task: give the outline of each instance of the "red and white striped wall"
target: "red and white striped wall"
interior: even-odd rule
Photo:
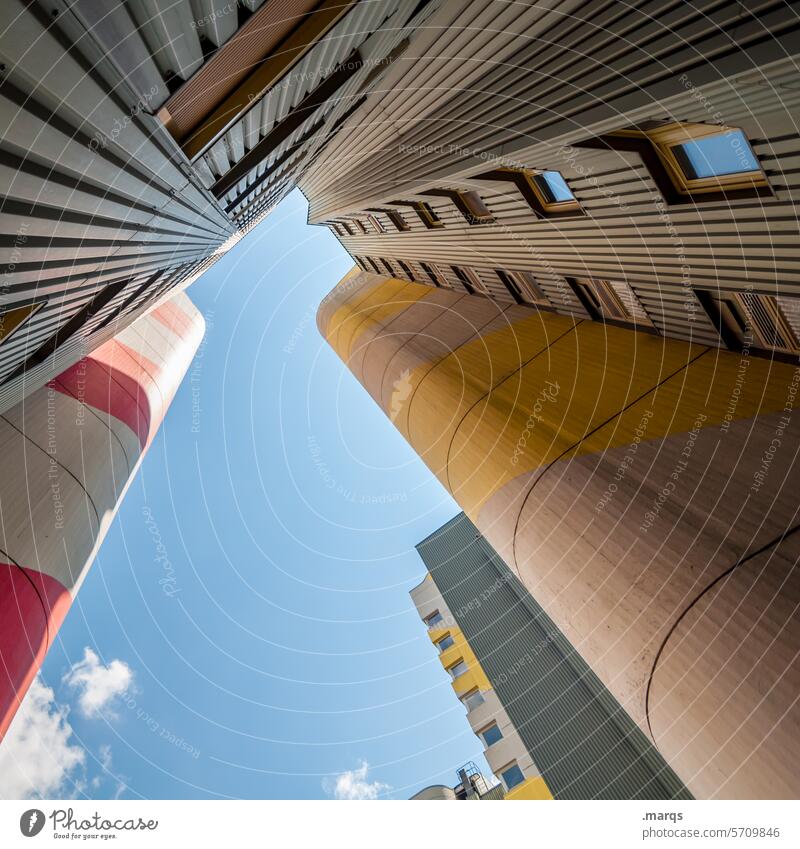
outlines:
[[[93,561],[127,487],[156,432],[198,348],[204,332],[204,319],[185,294],[180,294],[144,316],[0,417],[0,660],[0,740],[7,729]]]

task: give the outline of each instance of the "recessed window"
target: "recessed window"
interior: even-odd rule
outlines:
[[[469,294],[478,294],[487,295],[486,287],[474,271],[453,265],[452,270],[455,275]]]
[[[5,342],[27,322],[44,304],[44,302],[39,302],[20,307],[12,307],[5,309],[0,309],[0,343]]]
[[[398,263],[405,274],[413,283],[415,280],[415,276],[413,271],[409,265],[402,260],[398,260]]]
[[[342,230],[337,224],[333,223],[332,222],[329,226],[334,230],[336,234],[340,237],[344,235]]]
[[[395,271],[393,267],[389,261],[383,258],[379,258],[382,264],[390,276],[396,276]]]
[[[783,296],[776,296],[753,293],[698,292],[698,297],[727,345],[734,350],[751,349],[757,352],[789,354],[794,356],[800,353],[800,299]]]
[[[400,213],[394,210],[386,210],[385,213],[398,231],[403,232],[411,230],[408,224]]]
[[[466,219],[472,223],[482,223],[486,220],[492,220],[492,214],[480,196],[476,191],[466,191],[458,193],[469,214]]]
[[[425,202],[417,202],[414,207],[417,214],[427,228],[432,229],[443,227],[444,225],[440,218],[429,204]]]
[[[435,644],[440,653],[443,652],[454,645],[455,642],[452,636],[449,634]]]
[[[351,236],[354,235],[353,231],[348,224],[344,222],[340,222],[340,226],[344,229],[347,234]]]
[[[376,274],[380,274],[381,272],[380,268],[377,265],[371,257],[366,257],[367,260],[370,265]]]
[[[451,676],[454,680],[466,673],[469,669],[467,665],[463,660],[459,660],[457,663],[447,668],[447,670]]]
[[[486,747],[488,747],[504,738],[499,728],[496,723],[494,723],[486,728],[480,731],[479,735],[483,741]]]
[[[652,323],[630,286],[626,282],[583,278],[575,278],[570,282],[573,290],[590,316],[597,321],[605,319],[638,325],[653,327]]]
[[[500,771],[500,777],[508,792],[515,787],[524,782],[525,778],[519,766],[515,763],[506,767]]]
[[[367,234],[367,229],[361,220],[357,219],[353,219],[355,224],[361,232],[363,234]]]
[[[485,702],[485,699],[482,694],[477,688],[461,698],[461,700],[469,712],[473,710]]]
[[[432,629],[443,626],[445,620],[438,610],[426,617],[424,620],[428,628]]]
[[[510,272],[503,269],[495,269],[497,276],[518,304],[534,304],[549,305],[549,301],[536,280],[529,272],[521,271]]]
[[[376,233],[384,233],[385,230],[381,222],[374,215],[369,215],[368,220],[371,225],[373,229]]]
[[[676,123],[672,122],[641,130],[623,131],[620,135],[641,135],[653,145],[660,161],[679,194],[690,197],[767,187],[767,180],[745,134],[740,129],[699,123]]]
[[[550,201],[556,203],[574,201],[575,198],[562,175],[557,171],[546,171],[536,176],[537,181],[549,197]]]
[[[420,266],[431,281],[435,286],[439,287],[443,285],[443,282],[434,266],[420,261]]]

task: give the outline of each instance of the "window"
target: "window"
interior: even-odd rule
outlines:
[[[417,214],[427,228],[432,229],[443,227],[444,225],[440,218],[429,204],[425,202],[417,202],[414,207]]]
[[[475,689],[461,698],[462,703],[464,704],[468,712],[470,712],[485,702],[484,697],[478,689]]]
[[[37,312],[44,305],[44,301],[19,307],[11,307],[0,311],[0,343],[5,342]]]
[[[451,189],[431,189],[420,194],[438,197],[444,197],[451,200],[468,223],[472,225],[492,223],[494,219],[491,212],[475,190],[463,191]]]
[[[398,263],[407,277],[412,281],[415,281],[415,277],[414,273],[409,265],[402,260],[398,260]]]
[[[454,680],[469,671],[467,664],[461,659],[455,664],[446,669]]]
[[[478,732],[486,747],[489,747],[503,738],[503,736],[499,728],[495,722],[479,732]]]
[[[523,168],[499,168],[492,171],[477,175],[476,179],[513,183],[536,215],[541,218],[571,216],[583,214],[580,204],[561,173],[557,171],[534,172]]]
[[[544,171],[532,176],[532,184],[540,202],[542,211],[546,214],[571,211],[579,208],[579,204],[560,172],[556,171]]]
[[[548,299],[533,276],[528,272],[523,271],[509,272],[502,269],[494,269],[498,277],[518,304],[534,304],[549,305]]]
[[[639,325],[652,327],[653,325],[632,289],[623,281],[612,281],[583,278],[577,278],[571,281],[572,288],[590,316],[596,320],[606,319]]]
[[[470,269],[466,269],[453,265],[451,267],[454,273],[469,294],[479,294],[486,295],[488,294],[483,283],[477,275]]]
[[[434,285],[438,287],[443,285],[441,280],[437,272],[433,266],[428,264],[424,262],[420,262],[420,266],[431,281]]]
[[[783,296],[776,296],[753,293],[713,292],[698,291],[697,295],[728,347],[737,350],[752,348],[756,351],[793,355],[800,353],[800,299]]]
[[[385,269],[386,269],[390,276],[395,277],[395,271],[393,267],[389,261],[383,258],[379,258]]]
[[[343,236],[343,233],[340,227],[336,224],[332,222],[329,226],[333,229],[338,236]]]
[[[411,207],[427,229],[436,229],[444,226],[442,221],[428,203],[420,201],[395,200],[391,202],[393,205]]]
[[[380,274],[382,272],[381,271],[377,265],[371,257],[366,257],[367,260],[372,268],[376,274]]]
[[[515,787],[524,782],[525,778],[519,766],[515,763],[513,763],[501,770],[500,775],[502,781],[505,786],[507,791],[511,790]]]
[[[367,234],[367,229],[361,220],[357,219],[353,219],[354,222],[361,232],[363,234]]]
[[[376,233],[384,233],[385,229],[379,220],[373,215],[369,215],[368,220],[371,225]]]
[[[436,611],[424,619],[426,624],[429,629],[432,629],[443,626],[444,622],[444,617],[438,612],[440,611]]]
[[[455,642],[452,636],[448,634],[447,636],[446,636],[435,644],[440,653],[443,652],[454,645]]]
[[[353,231],[348,224],[344,222],[340,222],[340,226],[344,229],[347,234],[351,236],[354,235]]]
[[[654,143],[668,171],[675,181],[677,190],[689,194],[718,191],[725,188],[751,187],[755,184],[766,185],[766,179],[747,139],[741,130],[701,124],[670,124],[646,132],[647,137]]]
[[[411,230],[409,226],[401,214],[394,210],[385,210],[385,213],[398,231],[403,232]]]
[[[551,303],[547,296],[534,276],[529,271],[514,271],[512,276],[522,291],[524,299],[532,303],[548,305]]]
[[[478,224],[487,223],[493,221],[493,217],[490,211],[476,191],[466,191],[457,193],[464,208],[459,207],[469,224]]]
[[[610,134],[578,143],[578,147],[632,151],[639,154],[666,201],[672,204],[682,204],[706,201],[772,195],[768,181],[745,134],[739,128],[699,123],[649,122],[636,127],[618,130]]]

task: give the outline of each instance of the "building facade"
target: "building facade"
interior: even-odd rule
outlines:
[[[443,665],[453,679],[454,692],[465,706],[468,722],[482,743],[486,760],[508,799],[677,799],[692,798],[651,743],[601,683],[505,563],[462,512],[416,547],[428,570],[426,577],[410,594]]]
[[[322,334],[695,797],[796,797],[800,682],[797,554],[798,418],[795,412],[800,344],[796,96],[790,81],[800,45],[796,7],[774,3],[632,4],[559,2],[536,4],[464,3],[440,48],[387,72],[383,99],[365,103],[358,128],[345,129],[298,182],[310,200],[310,221],[330,226],[359,266],[319,307]],[[444,3],[430,21],[443,20],[453,7]]]

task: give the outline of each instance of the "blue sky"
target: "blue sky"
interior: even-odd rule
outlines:
[[[339,782],[339,792],[405,798],[425,784],[455,781],[455,768],[472,758],[486,771],[480,749],[407,594],[425,573],[413,545],[457,513],[456,506],[318,334],[314,317],[318,303],[353,263],[328,230],[306,225],[306,202],[297,191],[188,291],[208,322],[205,340],[42,670],[42,682],[53,691],[68,749],[84,747],[84,760],[64,770],[62,792],[93,796],[311,798],[333,794],[337,774],[352,772]],[[86,683],[99,672],[101,692]],[[104,699],[102,681],[116,696]]]

